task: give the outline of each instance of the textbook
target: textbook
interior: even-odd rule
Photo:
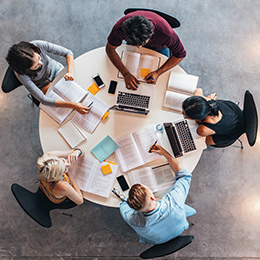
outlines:
[[[73,148],[77,146],[86,139],[86,137],[82,131],[78,128],[76,124],[75,125],[72,121],[68,121],[68,122],[58,129],[58,131],[69,145],[70,145],[71,148]]]
[[[117,163],[122,173],[133,169],[148,163],[159,160],[160,161],[164,161],[162,156],[161,156],[156,153],[148,153],[150,146],[154,144],[157,139],[160,145],[157,134],[156,130],[155,125],[151,125],[142,129],[115,139],[115,142],[118,144],[119,148],[115,151],[115,155]]]
[[[114,164],[106,162],[100,163],[95,159],[85,155],[76,162],[75,163],[72,168],[71,171],[80,189],[87,192],[107,198],[110,196],[113,184],[118,170],[118,166]],[[109,163],[112,172],[104,175],[102,171],[101,166],[107,165]]]
[[[122,62],[131,74],[136,77],[139,81],[145,82],[144,78],[151,72],[157,70],[159,67],[161,58],[159,57],[149,55],[145,54],[141,54],[136,52],[126,51],[122,51]],[[123,78],[122,74],[118,71],[118,76],[119,78]]]
[[[170,74],[164,99],[163,104],[163,108],[171,109],[179,111],[182,111],[182,102],[188,97],[192,96],[197,87],[197,85],[199,77],[197,76],[181,73],[176,72],[172,71]]]
[[[91,94],[89,94],[83,102],[82,104],[88,107],[90,105],[91,105],[91,109],[90,109],[89,113],[85,114],[76,113],[73,118],[72,121],[86,130],[91,133],[93,133],[99,123],[106,112],[108,111],[109,107],[107,104],[100,99],[96,97]]]
[[[82,101],[89,92],[84,89],[74,81],[67,81],[63,78],[57,82],[54,86],[52,90],[47,93],[46,96],[52,98],[60,100],[67,101],[75,102],[77,103]],[[62,124],[62,123],[70,114],[73,110],[72,108],[58,107],[48,106],[41,104],[38,106],[46,113],[55,120],[58,124]]]
[[[145,185],[150,188],[152,192],[156,192],[163,191],[168,188],[173,186],[175,182],[175,174],[172,169],[168,163],[162,165],[154,167],[145,167],[135,170],[130,171],[128,174],[129,181],[131,185],[131,186],[135,184],[140,184]]]

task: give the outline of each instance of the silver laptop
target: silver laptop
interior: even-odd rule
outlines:
[[[132,113],[146,115],[150,112],[151,101],[153,96],[154,86],[149,85],[145,84],[139,84],[137,90],[131,90],[126,88],[125,86],[125,82],[118,82],[118,84],[115,97],[116,97],[115,103],[117,103],[110,109],[113,109],[119,111]]]
[[[180,120],[173,122],[167,122],[163,124],[164,126],[166,138],[168,141],[175,157],[176,158],[183,156],[186,153],[192,152],[193,151],[202,150],[206,148],[205,139],[204,137],[200,137],[196,132],[198,125],[194,124],[194,122],[190,120]]]

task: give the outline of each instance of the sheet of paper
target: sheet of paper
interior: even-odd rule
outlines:
[[[169,108],[178,111],[182,111],[182,103],[185,99],[189,97],[189,96],[184,94],[170,91],[166,91],[163,103],[163,107]]]
[[[138,53],[128,51],[124,51],[123,54],[122,62],[126,67],[128,70],[133,76],[138,77],[138,69],[140,57],[140,54]]]
[[[72,121],[91,133],[93,133],[95,129],[99,123],[102,117],[106,112],[109,108],[109,106],[100,99],[90,94],[89,94],[83,102],[83,104],[87,106],[93,101],[90,112],[87,114],[81,115],[83,114],[77,113],[76,113],[72,120]]]
[[[89,92],[93,95],[94,95],[100,90],[96,84],[97,83],[93,83],[88,89]]]
[[[115,152],[116,160],[118,164],[121,171],[124,172],[135,168],[144,164],[141,155],[133,137],[132,134],[128,134],[118,138],[115,140],[119,147]]]
[[[144,78],[145,77],[150,73],[150,69],[148,68],[141,68],[140,71],[140,77]]]

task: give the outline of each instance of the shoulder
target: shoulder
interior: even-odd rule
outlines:
[[[41,49],[45,49],[49,44],[47,41],[39,40],[36,40],[29,42],[35,45],[35,46]]]
[[[210,129],[206,126],[201,124],[197,129],[197,133],[202,136],[208,135],[207,134],[209,130]],[[210,122],[205,122],[208,123]]]

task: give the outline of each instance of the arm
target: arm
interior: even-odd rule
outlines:
[[[151,146],[151,148],[150,147],[151,151],[151,152],[155,152],[159,154],[164,156],[166,158],[174,172],[177,173],[180,169],[181,171],[182,167],[180,163],[170,154],[163,148],[159,145],[155,145],[155,146]],[[153,147],[153,149],[151,149],[152,148]]]
[[[215,93],[213,93],[206,97],[204,96],[202,88],[197,88],[193,94],[195,96],[200,96],[206,99],[207,101],[212,100],[216,100],[217,96],[217,94]]]
[[[81,149],[77,148],[73,149],[75,150],[58,151],[51,151],[46,153],[46,154],[51,155],[53,155],[60,158],[64,158],[68,159],[68,162],[71,163],[77,160],[79,156],[80,156],[84,153],[83,152]]]
[[[67,68],[67,72],[64,76],[65,80],[69,80],[73,81],[74,79],[74,58],[72,54],[66,56]]]
[[[121,202],[120,205],[120,212],[122,217],[128,224],[130,223],[129,220],[131,216],[135,210],[133,210],[133,209],[129,207],[128,203],[125,201],[123,202]]]
[[[77,103],[68,101],[58,100],[59,99],[55,100],[56,107],[66,107],[74,109],[78,112],[82,114],[86,114],[89,113],[89,112],[91,108],[84,105],[80,103]]]
[[[124,77],[125,83],[127,88],[136,89],[137,89],[139,82],[127,69],[122,62],[119,56],[116,51],[117,46],[113,46],[107,42],[106,47],[106,52],[109,58],[113,64],[121,73]]]
[[[159,69],[148,74],[145,78],[145,79],[147,82],[148,83],[155,83],[160,75],[174,67],[180,63],[184,58],[177,58],[173,56],[171,56]],[[151,79],[152,78],[154,79]]]

